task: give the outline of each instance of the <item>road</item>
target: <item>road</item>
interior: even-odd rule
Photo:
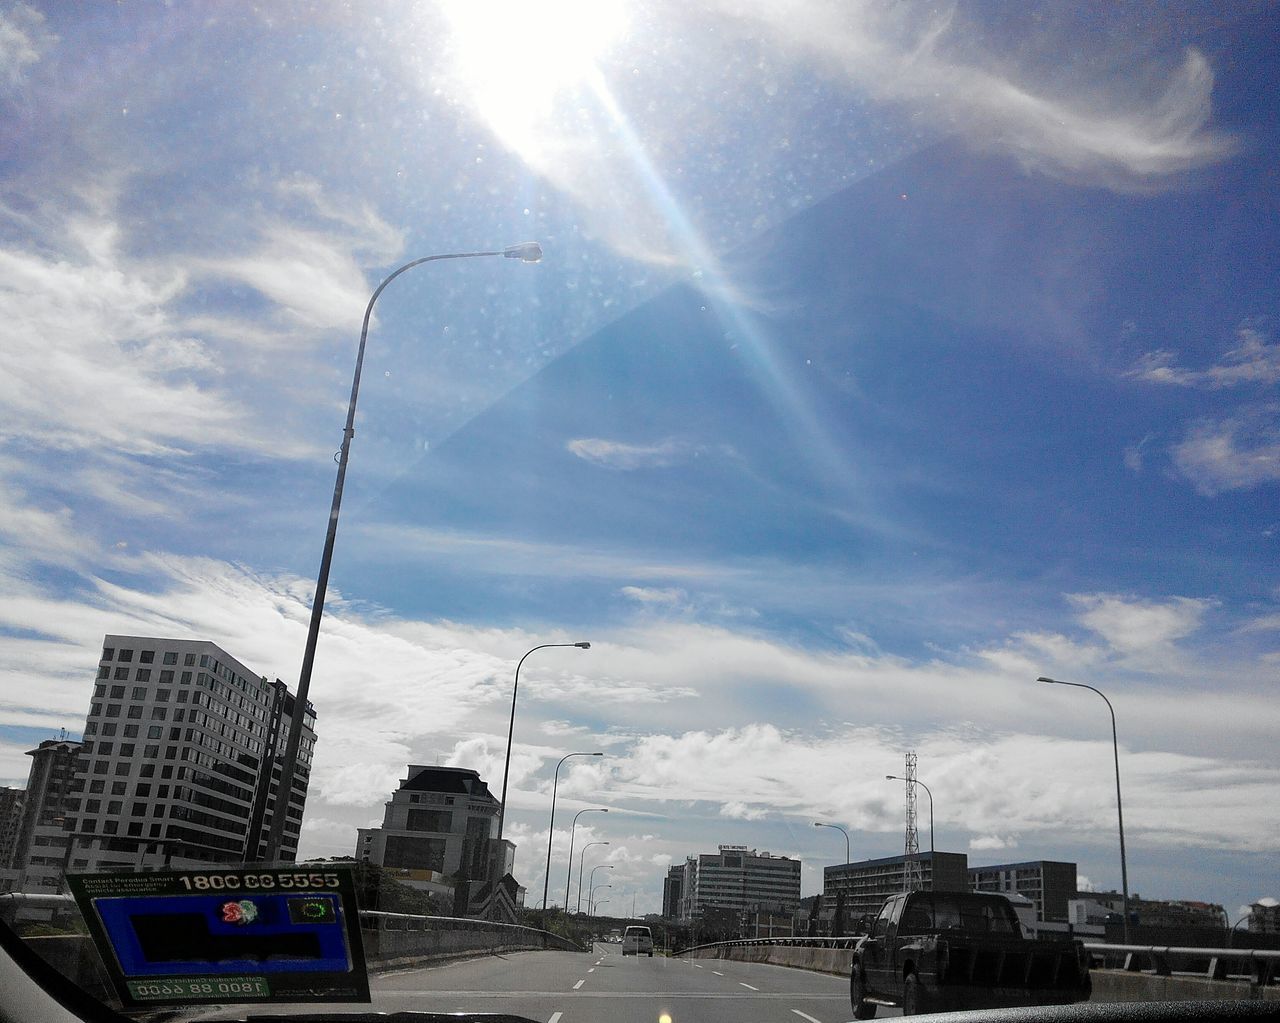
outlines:
[[[375,1007],[381,1011],[416,1010],[512,1013],[545,1023],[666,1023],[843,1023],[851,1019],[847,978],[783,967],[714,960],[621,957],[620,946],[597,944],[590,955],[555,952],[534,952],[464,961],[434,968],[380,975],[373,982]],[[880,1009],[880,1015],[899,1015],[899,1010]]]

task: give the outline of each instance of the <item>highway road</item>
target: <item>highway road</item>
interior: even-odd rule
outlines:
[[[532,952],[480,957],[436,966],[370,976],[373,1006],[349,1004],[324,1006],[328,1012],[394,1011],[474,1012],[510,1014],[545,1023],[845,1023],[852,1019],[846,978],[784,967],[706,959],[622,957],[619,945],[596,944],[592,953]],[[245,1007],[273,1013],[316,1012],[316,1004],[244,1007],[235,1014],[224,1009],[200,1015],[204,1019],[243,1017]],[[897,1016],[901,1010],[880,1008],[880,1016]]]
[[[544,1023],[659,1023],[841,1023],[852,1019],[846,978],[783,967],[712,960],[622,957],[619,945],[597,944],[590,955],[555,952],[534,952],[464,961],[434,968],[382,975],[373,980],[375,1008],[384,1011],[412,1009],[448,1012],[469,1011],[514,1013]],[[881,1015],[899,1015],[898,1010],[880,1009]]]

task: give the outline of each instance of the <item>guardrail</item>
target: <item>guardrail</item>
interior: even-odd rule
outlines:
[[[1209,980],[1244,980],[1261,987],[1280,983],[1280,950],[1119,945],[1084,942],[1094,967],[1161,976],[1197,977]],[[738,939],[695,946],[681,950],[677,955],[685,955],[707,950],[752,947],[794,947],[840,949],[856,949],[866,936],[856,935],[837,938],[805,937]]]
[[[371,965],[386,965],[403,960],[438,958],[473,952],[499,953],[509,951],[552,949],[584,953],[590,950],[565,937],[533,927],[465,918],[431,916],[360,910],[360,922],[366,958]]]

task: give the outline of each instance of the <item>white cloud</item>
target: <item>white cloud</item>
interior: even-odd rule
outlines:
[[[18,89],[22,84],[26,71],[40,60],[44,55],[59,39],[46,28],[44,15],[26,3],[17,3],[0,12],[0,89],[10,91]]]
[[[567,450],[578,457],[601,467],[624,471],[668,467],[695,457],[699,449],[689,443],[670,438],[653,444],[635,444],[599,438],[581,438],[570,440],[566,445]]]
[[[1237,328],[1238,346],[1224,353],[1222,362],[1202,370],[1184,369],[1173,364],[1176,355],[1168,350],[1158,350],[1145,354],[1127,375],[1147,382],[1186,387],[1196,387],[1215,390],[1249,384],[1273,385],[1280,381],[1280,345],[1268,344],[1268,338],[1255,325],[1247,323]]]
[[[1016,848],[1018,844],[1017,836],[1004,836],[993,834],[977,836],[969,841],[968,846],[971,851],[990,851]]]
[[[1205,421],[1194,426],[1172,452],[1175,470],[1204,496],[1211,497],[1223,492],[1250,489],[1280,481],[1280,427],[1277,423],[1275,406],[1249,410],[1222,421]]]
[[[1197,631],[1206,612],[1217,605],[1213,600],[1182,597],[1175,597],[1163,602],[1100,593],[1068,595],[1068,599],[1079,611],[1078,617],[1083,624],[1104,638],[1113,650],[1125,657],[1138,661],[1147,658],[1154,670],[1175,653],[1174,644]]]
[[[684,590],[677,588],[664,588],[627,586],[618,591],[623,595],[644,605],[665,605],[672,606],[681,604],[688,596]]]

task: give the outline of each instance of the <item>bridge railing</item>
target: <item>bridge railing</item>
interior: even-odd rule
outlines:
[[[529,926],[463,918],[408,914],[360,910],[360,922],[366,958],[373,965],[408,959],[440,957],[470,952],[491,952],[550,949],[586,953],[586,948],[561,935]]]

